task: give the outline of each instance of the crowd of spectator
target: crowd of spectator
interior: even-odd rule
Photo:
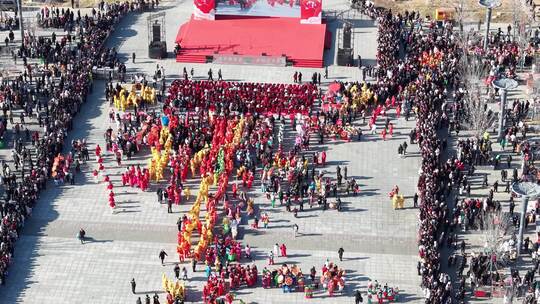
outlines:
[[[0,284],[5,283],[9,265],[14,255],[14,244],[26,219],[30,216],[41,190],[45,189],[49,178],[54,177],[56,181],[74,178],[74,173],[79,167],[79,162],[87,159],[88,153],[84,140],[74,140],[65,158],[61,155],[65,151],[64,142],[68,131],[73,130],[73,119],[80,110],[92,88],[92,67],[114,65],[117,61],[116,56],[106,56],[116,52],[103,46],[103,44],[119,19],[138,8],[136,3],[123,2],[113,4],[93,15],[80,17],[80,12],[76,19],[71,18],[72,26],[78,30],[73,37],[69,34],[60,39],[54,36],[49,38],[37,37],[27,33],[15,59],[21,59],[24,64],[24,73],[14,78],[3,78],[0,84],[0,98],[3,103],[4,118],[9,117],[9,121],[15,131],[12,154],[16,171],[4,162],[2,166],[2,181],[5,191],[5,199],[0,206],[1,221],[0,226]],[[25,126],[25,117],[36,117],[43,132],[30,132]],[[29,58],[41,58],[45,62],[41,65],[28,64]],[[19,112],[20,122],[14,122],[15,111]],[[28,149],[25,145],[31,142],[33,146]],[[55,18],[60,13],[56,9]],[[44,16],[44,20],[51,17]]]

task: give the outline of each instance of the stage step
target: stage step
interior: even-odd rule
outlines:
[[[178,53],[176,59],[177,62],[192,63],[206,63],[206,55],[182,54],[184,53],[182,52]]]
[[[293,62],[293,66],[298,67],[318,68],[322,68],[323,66],[323,60],[309,59],[296,59],[292,58],[294,59],[289,59]]]

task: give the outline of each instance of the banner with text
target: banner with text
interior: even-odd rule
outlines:
[[[215,20],[215,0],[194,0],[194,18],[200,20]]]
[[[301,0],[301,23],[306,24],[321,24],[322,20],[322,0]]]
[[[216,13],[218,15],[255,16],[278,17],[293,17],[298,18],[300,15],[300,0],[217,0]]]

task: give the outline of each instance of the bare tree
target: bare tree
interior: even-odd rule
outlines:
[[[510,224],[512,220],[509,214],[499,211],[497,212],[487,212],[484,216],[484,225],[483,236],[485,241],[485,245],[484,249],[486,253],[491,255],[495,254],[498,261],[504,263],[505,252],[503,249],[503,243],[512,238],[514,234],[514,227]],[[498,265],[494,264],[492,269],[497,271]]]
[[[460,32],[460,34],[463,34],[463,30],[464,22],[468,20],[470,18],[470,14],[469,1],[465,0],[456,0],[454,3],[454,7],[455,13],[454,18],[458,25]]]
[[[485,131],[489,128],[493,120],[493,114],[488,107],[488,100],[483,97],[486,88],[484,81],[488,73],[486,64],[484,64],[484,59],[479,55],[469,50],[470,46],[474,39],[479,38],[471,31],[463,31],[463,24],[470,18],[471,10],[469,6],[471,1],[463,0],[457,0],[454,5],[455,13],[455,19],[461,31],[455,33],[454,37],[457,41],[460,50],[458,66],[461,88],[464,92],[464,102],[467,127],[474,132],[477,137],[481,137]]]
[[[518,45],[520,52],[520,67],[522,71],[523,69],[525,58],[525,50],[529,47],[530,37],[530,29],[526,27],[534,22],[534,17],[532,9],[528,5],[525,0],[513,0],[513,14],[514,40]]]
[[[484,246],[484,252],[489,258],[489,271],[492,279],[491,282],[491,291],[493,295],[495,292],[495,287],[492,274],[506,267],[509,262],[509,254],[506,250],[504,243],[514,237],[515,231],[511,224],[511,218],[509,214],[499,211],[497,212],[487,212],[484,216],[484,226],[483,235],[485,243]],[[512,298],[516,291],[511,288],[506,290],[500,290],[496,293],[505,293],[507,298]]]
[[[477,137],[481,137],[484,132],[488,130],[493,121],[493,114],[488,107],[488,102],[487,98],[483,97],[485,90],[485,86],[483,81],[487,75],[487,67],[484,63],[483,59],[478,55],[467,51],[465,42],[462,55],[460,59],[460,71],[461,83],[463,84],[465,105],[469,127],[474,132]],[[461,38],[466,40],[466,37]]]

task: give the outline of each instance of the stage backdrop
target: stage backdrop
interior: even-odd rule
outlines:
[[[301,23],[308,24],[321,24],[322,14],[322,0],[301,0]]]
[[[215,0],[194,0],[194,18],[197,19],[210,20],[214,20],[215,18]]]
[[[300,0],[217,0],[216,14],[221,15],[259,16],[280,17],[293,17],[297,18],[301,16]]]

